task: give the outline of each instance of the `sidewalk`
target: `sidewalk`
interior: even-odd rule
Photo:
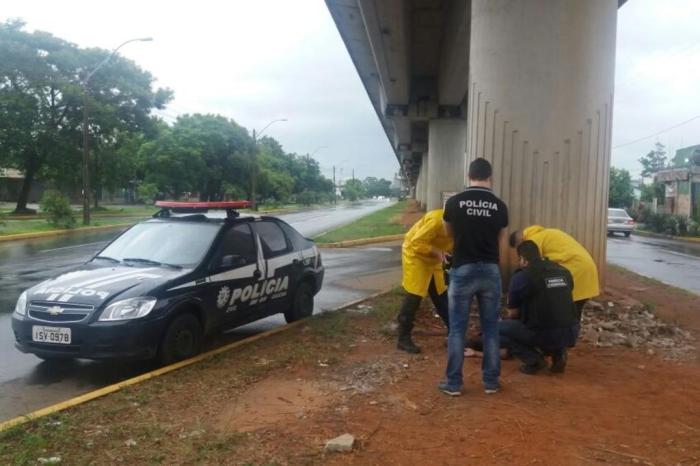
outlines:
[[[0,435],[0,463],[59,456],[64,464],[107,463],[337,465],[358,464],[552,464],[695,464],[700,456],[700,370],[696,351],[683,343],[686,333],[661,321],[679,309],[698,309],[698,298],[633,277],[617,276],[601,300],[602,310],[590,307],[586,312],[587,338],[571,351],[566,375],[521,375],[516,361],[503,361],[501,393],[485,396],[480,383],[480,359],[465,359],[465,394],[451,399],[435,389],[445,367],[444,330],[424,303],[415,338],[425,351],[417,356],[395,351],[392,324],[402,295],[393,292],[342,312],[325,314],[238,351],[221,354],[213,358],[71,410]],[[600,339],[631,319],[631,312],[650,321],[656,330],[633,349],[625,342]],[[325,441],[349,432],[356,439],[351,454],[325,452]],[[695,326],[700,318],[696,314],[679,318],[684,327]],[[687,348],[678,354],[668,351],[663,338],[671,339],[668,348]],[[639,294],[656,302],[641,303],[630,296]]]

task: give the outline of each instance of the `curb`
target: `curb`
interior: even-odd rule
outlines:
[[[12,428],[41,418],[88,402],[122,390],[127,387],[141,383],[151,379],[197,363],[216,355],[292,329],[306,322],[307,318],[263,332],[245,339],[231,343],[168,366],[153,370],[131,378],[84,394],[70,399],[32,412],[25,415],[9,419],[0,423],[0,433]],[[367,300],[375,298],[392,290],[392,288],[387,289],[322,312],[335,312],[355,305]]]
[[[399,240],[403,240],[405,234],[398,234],[394,235],[390,235],[368,238],[362,238],[354,240],[350,240],[338,242],[328,243],[318,243],[315,245],[319,248],[342,248],[377,243],[395,241]]]
[[[636,230],[631,234],[640,236],[647,237],[671,240],[686,242],[695,244],[700,242],[700,238],[696,237],[683,237],[661,234],[646,231],[642,230]]]
[[[98,226],[72,229],[58,230],[53,230],[38,232],[24,233],[0,236],[0,242],[6,242],[19,240],[57,236],[74,234],[82,232],[103,231],[122,228],[134,225],[133,221],[132,223],[126,223],[110,225]]]

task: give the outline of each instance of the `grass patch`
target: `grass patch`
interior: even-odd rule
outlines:
[[[59,229],[49,223],[45,219],[33,219],[29,220],[7,220],[0,224],[0,236],[50,231]],[[107,217],[98,217],[91,222],[91,227],[98,226],[105,226],[131,223],[135,223],[142,218],[138,216],[111,216]],[[86,227],[79,224],[71,231],[78,231]],[[80,223],[80,218],[75,219]]]
[[[401,214],[408,209],[408,201],[401,201],[391,206],[370,214],[354,222],[314,238],[318,244],[338,242],[364,238],[371,238],[389,235],[401,234],[406,232],[407,227],[401,223]]]

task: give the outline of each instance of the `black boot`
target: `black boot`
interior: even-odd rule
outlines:
[[[407,294],[403,302],[397,319],[398,323],[398,337],[397,348],[400,350],[415,354],[420,353],[420,348],[412,340],[411,334],[414,324],[415,314],[422,298],[416,295]]]
[[[552,356],[552,364],[550,370],[553,373],[564,373],[566,368],[567,360],[567,349],[566,348],[554,353]]]

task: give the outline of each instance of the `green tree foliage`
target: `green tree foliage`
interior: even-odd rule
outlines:
[[[610,172],[609,195],[609,207],[615,207],[619,208],[630,207],[634,201],[634,196],[630,173],[624,169],[618,169],[612,166]]]
[[[26,211],[27,198],[32,185],[37,178],[51,179],[57,187],[74,186],[79,182],[82,141],[81,125],[84,102],[83,83],[88,73],[111,52],[99,49],[81,49],[73,44],[41,31],[30,33],[23,30],[24,25],[21,21],[13,20],[0,24],[0,128],[0,164],[20,169],[25,174],[24,183],[16,207],[17,212]],[[147,131],[152,120],[149,115],[152,108],[163,108],[173,94],[167,89],[152,90],[153,77],[129,60],[116,56],[92,78],[87,87],[87,99],[90,110],[89,136],[92,144],[94,185],[99,190],[105,180],[114,178],[109,165],[100,164],[102,151],[117,151],[123,133],[138,130]]]
[[[665,198],[665,187],[664,183],[660,182],[656,182],[651,184],[643,184],[641,187],[641,193],[640,200],[643,202],[647,202],[651,203],[655,198],[662,205]]]
[[[365,196],[364,186],[360,180],[353,179],[346,181],[345,185],[342,190],[342,194],[344,198],[351,201],[355,201]]]
[[[657,142],[654,149],[639,159],[639,161],[643,168],[641,173],[642,177],[649,177],[660,170],[666,168],[667,164],[667,158],[665,148],[663,144]]]
[[[252,140],[245,129],[234,122],[222,116],[195,114],[180,116],[171,128],[164,128],[155,140],[144,143],[139,150],[140,177],[145,182],[155,184],[160,191],[171,197],[177,198],[186,192],[198,192],[202,201],[211,201],[222,200],[226,194],[227,183],[242,186],[247,184]]]
[[[392,194],[391,181],[387,180],[383,178],[379,179],[375,177],[367,177],[363,182],[363,186],[365,193],[367,197],[381,196],[390,197]]]
[[[73,44],[43,32],[26,32],[22,21],[8,21],[0,25],[0,166],[17,168],[26,175],[16,208],[17,212],[26,211],[27,199],[33,183],[39,179],[60,191],[71,192],[82,185],[82,120],[86,100],[89,117],[90,174],[96,208],[103,189],[114,191],[128,187],[136,188],[139,199],[150,203],[160,195],[175,198],[196,194],[203,200],[220,200],[226,198],[249,198],[254,154],[260,199],[280,203],[296,199],[312,203],[328,201],[333,194],[333,184],[321,174],[318,162],[310,157],[286,153],[278,142],[268,137],[261,138],[255,145],[247,130],[234,121],[219,115],[183,115],[170,126],[151,114],[153,109],[161,109],[173,98],[170,89],[153,89],[154,78],[131,61],[97,48],[82,49]],[[106,57],[111,57],[85,84],[85,79]]]

